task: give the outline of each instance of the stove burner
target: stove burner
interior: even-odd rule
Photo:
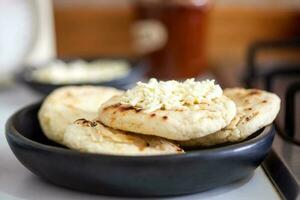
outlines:
[[[300,49],[300,38],[289,40],[290,41],[262,42],[255,43],[249,50],[248,55],[247,75],[245,81],[246,87],[257,87],[261,81],[261,87],[269,91],[280,93],[282,98],[282,107],[285,114],[278,117],[275,123],[277,134],[274,141],[271,152],[263,163],[263,167],[275,186],[282,195],[284,199],[300,199],[300,138],[299,125],[296,121],[298,116],[297,104],[298,102],[296,96],[300,89],[300,62],[280,64],[273,64],[271,68],[266,71],[258,70],[257,57],[258,52],[263,50],[286,49],[290,50]],[[279,86],[278,84],[279,78],[281,81]],[[259,66],[260,70],[263,66]]]
[[[286,93],[286,101],[285,119],[285,129],[286,133],[290,138],[294,138],[295,134],[295,130],[296,110],[296,100],[295,102],[297,92],[299,92],[300,90],[300,82],[296,82],[296,83],[291,84]],[[300,144],[299,141],[298,144]]]
[[[273,89],[274,80],[280,78],[285,77],[296,76],[300,76],[300,63],[292,63],[278,64],[269,69],[262,72],[258,70],[257,57],[258,53],[263,50],[284,49],[300,49],[300,38],[298,39],[294,39],[287,41],[278,41],[258,42],[252,45],[249,50],[247,60],[248,61],[247,68],[247,72],[245,80],[245,85],[248,87],[255,87],[255,84],[259,79],[264,81],[264,88],[268,91],[274,92]],[[300,82],[296,81],[289,84],[284,96],[285,96],[285,108],[284,127],[280,127],[276,122],[275,125],[277,130],[285,139],[293,142],[300,145],[300,139],[299,141],[293,136],[295,136],[296,104],[295,98],[300,89]]]
[[[257,66],[257,54],[263,50],[284,49],[299,49],[300,47],[300,38],[294,38],[296,39],[277,41],[265,41],[257,42],[250,46],[247,57],[247,75],[245,81],[246,86],[249,87],[253,86],[254,81],[259,77]],[[297,69],[299,74],[299,65],[291,68]]]

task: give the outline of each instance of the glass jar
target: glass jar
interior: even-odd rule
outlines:
[[[205,50],[205,38],[210,4],[208,0],[141,0],[135,2],[135,6],[137,15],[137,19],[139,23],[144,21],[146,22],[150,20],[153,25],[156,21],[156,25],[151,28],[152,32],[155,29],[160,32],[160,45],[155,45],[158,47],[145,55],[151,67],[150,76],[162,79],[181,79],[198,76],[204,71],[207,65]],[[154,43],[150,39],[148,43]]]

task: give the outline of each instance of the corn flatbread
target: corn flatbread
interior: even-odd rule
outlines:
[[[98,107],[99,108],[101,104],[114,95],[121,94],[122,91],[107,87],[85,86],[72,86],[60,88],[52,92],[44,101],[39,111],[38,116],[41,127],[45,135],[50,139],[58,143],[62,144],[63,137],[66,127],[77,119],[82,118],[90,119],[91,120],[97,118]]]
[[[99,111],[99,120],[107,126],[117,129],[141,134],[158,136],[173,140],[187,140],[202,137],[220,130],[229,124],[232,120],[236,113],[236,107],[233,101],[223,95],[208,102],[199,103],[199,109],[195,110],[163,110],[161,109],[150,112],[146,112],[145,110],[124,105],[120,103],[121,95],[113,97],[102,105]]]
[[[134,156],[139,155],[150,155],[173,154],[184,153],[184,151],[180,148],[174,144],[162,138],[152,136],[140,135],[112,129],[103,125],[98,121],[90,121],[83,119],[79,119],[72,124],[68,126],[64,135],[63,143],[69,148],[78,150],[82,152],[97,153],[111,154],[118,155],[130,155]]]
[[[230,124],[222,130],[212,134],[200,138],[187,141],[179,141],[180,145],[185,146],[211,146],[216,144],[220,144],[230,142],[236,142],[241,141],[245,139],[263,127],[272,123],[276,117],[279,111],[280,107],[280,100],[278,96],[272,93],[267,92],[262,90],[252,89],[233,88],[224,90],[224,94],[228,97],[234,101],[237,106],[237,114]]]

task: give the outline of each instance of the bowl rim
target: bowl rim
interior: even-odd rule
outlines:
[[[230,144],[225,146],[221,146],[210,148],[193,150],[180,154],[149,155],[139,155],[135,156],[131,155],[121,155],[107,154],[95,153],[81,152],[74,150],[62,147],[48,145],[37,142],[26,137],[17,130],[14,124],[17,117],[22,113],[29,110],[35,109],[41,105],[42,101],[41,101],[25,106],[14,113],[9,117],[6,123],[6,128],[5,133],[7,142],[12,137],[14,141],[25,146],[44,151],[48,151],[56,153],[92,158],[108,158],[112,159],[135,160],[159,160],[182,159],[193,158],[201,156],[207,156],[211,157],[218,156],[221,154],[228,154],[237,153],[246,149],[251,148],[264,141],[270,137],[273,138],[275,134],[274,129],[272,124],[266,126],[260,129],[260,133],[254,137],[238,143]]]

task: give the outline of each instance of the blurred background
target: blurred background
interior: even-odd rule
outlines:
[[[222,74],[221,79],[226,79],[229,85],[238,85],[244,69],[247,64],[247,55],[252,44],[259,41],[273,41],[300,38],[300,1],[294,0],[266,0],[262,1],[246,0],[242,1],[234,0],[139,0],[89,0],[85,1],[79,0],[0,0],[0,68],[2,83],[9,75],[22,70],[26,66],[41,66],[55,58],[61,59],[114,58],[123,58],[131,60],[141,60],[149,66],[148,70],[144,75],[164,79],[182,79],[190,77],[200,77],[206,74]],[[299,59],[299,51],[295,53],[275,52],[276,58]],[[263,62],[274,62],[274,52],[267,51],[258,57]],[[237,74],[234,78],[232,73]]]
[[[231,193],[238,199],[243,199],[238,195],[257,194],[257,188],[268,188],[262,180],[271,178],[277,189],[288,199],[292,199],[291,195],[299,195],[300,171],[299,162],[300,146],[300,122],[300,75],[300,0],[0,0],[0,132],[4,132],[4,125],[7,118],[18,109],[27,104],[39,101],[56,88],[69,85],[83,85],[88,84],[115,87],[119,89],[129,89],[138,81],[145,81],[152,76],[163,80],[172,79],[181,80],[193,77],[199,80],[208,78],[215,79],[223,88],[239,86],[264,89],[278,94],[281,99],[281,111],[275,123],[275,129],[280,137],[276,137],[273,147],[275,158],[264,164],[269,176],[262,172],[249,182],[252,189],[238,187],[237,193]],[[0,153],[3,152],[4,169],[10,169],[1,186],[10,193],[17,194],[17,199],[25,196],[32,200],[31,192],[38,190],[41,197],[53,199],[53,194],[60,194],[59,190],[53,190],[48,183],[43,190],[44,185],[34,180],[30,181],[9,153],[7,144],[1,145],[5,141],[4,134],[0,135]]]

